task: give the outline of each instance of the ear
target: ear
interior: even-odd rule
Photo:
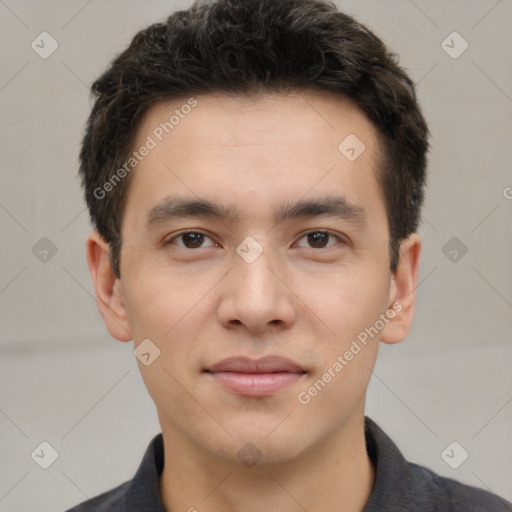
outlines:
[[[124,304],[122,287],[121,282],[116,276],[111,266],[109,259],[109,246],[96,230],[88,235],[86,245],[87,258],[89,269],[94,285],[97,301],[98,309],[104,320],[109,333],[115,338],[120,341],[128,341],[132,340],[130,327],[127,318]]]
[[[381,333],[381,341],[388,344],[393,344],[402,341],[408,334],[412,325],[414,315],[416,299],[416,291],[419,269],[421,246],[421,239],[417,233],[413,233],[401,242],[399,261],[397,268],[391,279],[387,317],[390,319]]]

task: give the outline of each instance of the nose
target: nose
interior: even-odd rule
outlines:
[[[248,262],[235,254],[233,268],[222,282],[221,297],[218,309],[218,317],[221,324],[228,329],[244,328],[254,334],[261,334],[268,330],[275,332],[279,330],[289,328],[295,321],[297,313],[297,297],[289,285],[284,265],[273,264],[269,249],[265,249],[253,262]]]

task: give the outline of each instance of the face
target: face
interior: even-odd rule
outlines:
[[[398,271],[394,275],[389,272],[389,234],[385,205],[376,177],[381,156],[375,128],[357,108],[343,98],[324,93],[295,93],[284,96],[265,95],[252,99],[213,95],[156,104],[146,113],[133,148],[151,147],[132,172],[122,224],[121,280],[112,279],[112,296],[102,310],[110,333],[120,340],[133,340],[151,364],[138,363],[145,383],[156,406],[164,434],[211,455],[235,460],[241,447],[250,440],[269,462],[286,461],[337,437],[348,424],[362,418],[365,394],[380,341],[394,342],[402,339],[410,324],[411,284],[416,277],[414,253],[407,245]],[[165,124],[178,109],[172,128]]]

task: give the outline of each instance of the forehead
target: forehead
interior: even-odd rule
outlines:
[[[360,110],[347,99],[330,93],[296,92],[285,94],[262,94],[250,97],[216,94],[183,98],[156,103],[146,113],[140,125],[132,149],[136,151],[149,144],[152,148],[138,163],[130,177],[126,211],[136,209],[139,218],[169,195],[191,196],[211,199],[229,206],[253,216],[266,211],[269,206],[282,204],[284,199],[299,199],[309,194],[325,194],[335,190],[356,204],[366,195],[367,208],[382,212],[383,207],[377,176],[381,155],[378,135],[373,125]]]
[[[193,136],[198,146],[205,145],[210,138],[214,139],[216,144],[231,146],[278,142],[292,136],[298,139],[306,138],[311,142],[317,142],[317,138],[325,139],[326,133],[339,139],[349,128],[354,134],[366,139],[367,146],[379,145],[378,137],[374,126],[358,106],[343,96],[321,91],[298,90],[285,93],[255,93],[249,96],[217,93],[157,102],[147,109],[137,135],[139,141],[148,134],[153,134],[159,141],[172,133],[177,142],[183,135],[191,142]],[[193,124],[194,134],[185,128]],[[294,120],[293,124],[282,124]]]

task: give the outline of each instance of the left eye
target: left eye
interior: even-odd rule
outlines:
[[[313,231],[304,235],[300,240],[306,239],[311,248],[320,249],[334,245],[335,244],[328,244],[329,238],[334,239],[338,241],[342,240],[339,237],[331,233],[323,231]]]

